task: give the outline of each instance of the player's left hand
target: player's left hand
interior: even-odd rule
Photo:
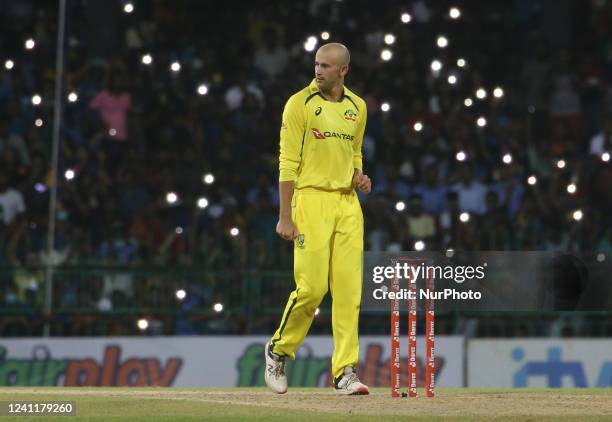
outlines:
[[[371,179],[365,174],[358,172],[355,173],[353,181],[353,185],[366,194],[370,193],[371,189],[371,184],[372,186]]]

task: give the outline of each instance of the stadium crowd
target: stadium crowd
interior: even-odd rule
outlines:
[[[312,80],[314,52],[304,49],[308,36],[346,43],[353,55],[347,84],[368,102],[368,119],[364,147],[364,167],[372,177],[374,192],[362,200],[366,225],[366,251],[414,250],[417,240],[428,250],[477,250],[612,251],[612,31],[612,2],[607,0],[551,2],[523,0],[509,2],[383,1],[372,20],[370,1],[254,1],[239,15],[230,6],[207,2],[136,2],[130,14],[119,1],[97,6],[84,1],[68,1],[64,86],[54,252],[47,251],[57,18],[55,1],[43,12],[30,0],[12,1],[0,10],[2,59],[0,73],[0,264],[4,280],[2,296],[5,304],[42,298],[42,273],[31,269],[51,262],[57,266],[136,267],[291,269],[291,244],[276,238],[279,121],[286,98]],[[57,306],[101,306],[100,290],[112,293],[107,282],[91,295],[60,292]],[[449,17],[450,6],[460,6],[460,18]],[[383,49],[393,52],[389,61],[380,57]]]

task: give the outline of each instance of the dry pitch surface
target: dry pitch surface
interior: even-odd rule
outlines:
[[[421,390],[417,398],[391,398],[388,389],[375,389],[370,396],[338,397],[329,389],[291,389],[286,395],[275,395],[262,388],[205,389],[150,388],[0,388],[0,401],[48,401],[71,400],[76,402],[77,416],[55,417],[0,417],[0,422],[12,420],[69,421],[94,420],[102,421],[117,420],[144,421],[177,420],[242,420],[281,421],[285,422],[342,420],[359,421],[389,421],[406,420],[415,421],[448,420],[476,421],[503,420],[558,421],[612,420],[612,389],[531,389],[509,390],[477,389],[439,389],[435,398],[425,398]]]

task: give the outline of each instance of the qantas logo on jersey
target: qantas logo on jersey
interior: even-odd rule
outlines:
[[[316,128],[311,128],[311,131],[316,139],[337,138],[343,140],[352,141],[354,140],[354,136],[343,133],[337,132],[326,131],[322,133]]]
[[[325,139],[325,136],[316,128],[311,128],[311,130],[316,140],[317,139]]]

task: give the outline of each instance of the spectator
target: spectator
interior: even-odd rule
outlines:
[[[94,97],[89,104],[90,108],[99,112],[108,132],[109,139],[119,142],[124,142],[128,140],[128,126],[127,115],[131,105],[131,95],[126,92],[124,77],[118,72],[110,70],[105,88]]]
[[[13,263],[17,263],[17,247],[24,234],[26,221],[24,215],[26,208],[23,196],[20,191],[11,186],[6,173],[0,172],[0,243],[6,246],[6,251],[9,258]]]
[[[457,192],[458,196],[460,210],[463,211],[476,214],[481,216],[485,211],[485,201],[486,187],[474,177],[472,168],[468,165],[463,165],[459,171],[459,182],[452,187],[453,191]]]
[[[511,239],[511,235],[508,222],[507,213],[504,206],[499,204],[497,191],[491,190],[486,193],[486,211],[479,219],[480,230],[481,234],[481,242],[483,250],[510,250],[512,245]]]
[[[430,165],[425,171],[423,183],[417,185],[414,189],[413,193],[421,196],[423,203],[423,209],[425,212],[436,216],[441,214],[445,208],[447,190],[445,186],[438,182],[438,171],[436,165]]]
[[[10,132],[7,120],[2,119],[0,122],[0,156],[4,155],[6,150],[13,149],[19,159],[21,166],[28,166],[30,162],[30,155],[26,144],[22,136],[17,133],[12,133]]]
[[[560,53],[557,73],[553,75],[552,80],[553,86],[550,101],[550,111],[551,123],[563,122],[567,125],[573,137],[580,137],[581,125],[582,122],[580,97],[575,86],[574,78],[570,70],[569,58],[567,51]]]
[[[287,50],[279,44],[279,34],[277,29],[273,27],[269,27],[265,29],[263,36],[263,45],[260,46],[255,53],[254,65],[265,73],[268,80],[271,80],[284,72],[288,62],[289,56]]]
[[[612,112],[604,117],[603,122],[603,126],[602,130],[591,137],[589,147],[589,154],[596,155],[598,159],[603,153],[608,152],[610,155],[612,152]]]
[[[421,195],[412,195],[410,199],[409,208],[409,213],[405,220],[406,228],[406,237],[408,244],[404,246],[408,250],[413,249],[414,241],[421,240],[428,242],[434,240],[437,234],[437,229],[435,219],[433,216],[423,211],[423,201]]]

